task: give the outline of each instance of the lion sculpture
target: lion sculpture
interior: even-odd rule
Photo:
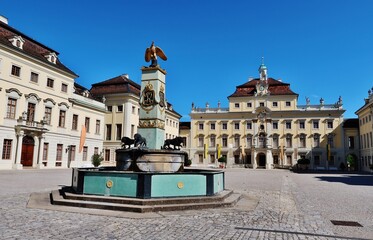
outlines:
[[[132,139],[128,137],[122,137],[121,141],[122,143],[122,148],[127,149],[131,148],[131,144],[132,145],[135,147],[146,147],[146,139],[139,134],[135,134],[134,137],[134,139]]]
[[[183,142],[183,138],[181,137],[175,137],[177,138],[170,139],[166,139],[163,146],[163,149],[167,149],[180,150],[181,148],[181,146]],[[173,147],[170,146],[172,145]]]

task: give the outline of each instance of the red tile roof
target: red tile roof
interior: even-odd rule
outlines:
[[[268,78],[268,83],[269,87],[268,89],[271,95],[299,95],[295,93],[290,89],[290,84],[279,81],[272,78]],[[256,87],[257,83],[261,80],[258,78],[249,81],[244,84],[237,86],[236,87],[236,91],[227,98],[234,97],[239,97],[254,96],[256,91]]]
[[[29,56],[39,60],[47,64],[58,68],[66,72],[74,75],[78,77],[73,71],[69,69],[60,62],[58,58],[57,59],[56,64],[49,62],[45,56],[53,52],[57,55],[60,54],[56,51],[38,42],[17,30],[4,23],[0,21],[0,44],[4,45],[15,50],[25,54]],[[12,44],[9,40],[15,36],[20,36],[24,39],[23,49],[20,49]]]

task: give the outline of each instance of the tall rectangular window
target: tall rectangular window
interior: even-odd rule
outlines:
[[[20,73],[21,69],[19,66],[13,65],[12,64],[11,75],[15,76],[20,77]]]
[[[223,136],[222,139],[222,145],[223,147],[227,147],[228,145],[228,140],[227,136]]]
[[[210,147],[215,147],[216,143],[216,136],[215,135],[211,135],[210,138]]]
[[[50,107],[45,107],[45,115],[44,113],[45,119],[45,123],[49,125],[51,124],[51,122],[52,108]]]
[[[61,87],[61,91],[66,93],[68,88],[68,85],[63,83],[62,83]]]
[[[355,145],[354,142],[354,137],[353,136],[349,136],[348,139],[348,145],[349,149],[354,149],[355,148],[354,145]]]
[[[96,124],[95,133],[98,134],[100,133],[100,120],[96,120]]]
[[[16,109],[17,100],[16,99],[8,98],[7,110],[7,114],[6,117],[8,118],[15,119]]]
[[[122,124],[116,124],[116,140],[121,140],[122,136]]]
[[[43,148],[43,161],[47,161],[48,157],[48,155],[49,143],[44,143]]]
[[[198,147],[203,147],[204,145],[204,137],[202,136],[201,135],[198,139]]]
[[[203,123],[199,123],[199,130],[203,130],[204,128],[204,127]]]
[[[273,122],[272,127],[274,129],[278,129],[278,122]]]
[[[71,145],[70,148],[71,148],[70,151],[70,159],[71,161],[75,161],[76,150],[76,146],[75,145]]]
[[[223,130],[227,130],[227,123],[222,123],[222,128]]]
[[[37,106],[33,103],[28,103],[27,119],[27,121],[34,121],[35,115],[35,106]]]
[[[88,152],[88,148],[89,147],[85,146],[83,148],[83,157],[82,155],[83,159],[81,160],[86,161],[87,161]]]
[[[56,160],[56,166],[62,166],[62,156],[63,148],[63,144],[57,144]]]
[[[333,121],[331,120],[327,122],[327,125],[328,129],[332,129],[333,127]]]
[[[236,122],[234,124],[234,128],[235,130],[239,130],[240,128],[240,123]]]
[[[54,80],[50,78],[47,78],[47,87],[53,88],[54,86]]]
[[[313,120],[313,129],[319,129],[319,120]]]
[[[319,147],[320,145],[320,135],[316,134],[315,134],[313,138],[314,142],[313,148],[314,147]]]
[[[215,123],[211,123],[210,128],[211,130],[215,130]]]
[[[105,149],[105,155],[104,160],[106,161],[110,161],[110,149]]]
[[[85,124],[86,132],[90,132],[90,129],[89,131],[90,127],[90,119],[91,118],[87,117],[85,119]]]
[[[247,128],[248,130],[252,129],[252,123],[251,122],[247,122]]]
[[[74,114],[73,116],[72,123],[72,130],[77,130],[78,126],[78,115]]]
[[[12,141],[11,139],[4,139],[3,146],[2,159],[7,159],[7,160],[11,159],[11,155]]]
[[[107,124],[106,127],[106,140],[111,140],[111,135],[112,125],[111,124]]]
[[[300,120],[299,123],[299,129],[305,129],[305,121],[304,120]]]
[[[66,115],[66,111],[62,110],[60,110],[59,121],[59,125],[57,126],[61,127],[65,127],[65,121]]]
[[[291,121],[286,121],[285,126],[286,129],[291,129]]]
[[[118,105],[117,108],[118,113],[119,112],[123,112],[123,105]]]
[[[94,147],[94,154],[98,154],[99,150],[99,148],[98,147]]]
[[[36,72],[31,72],[30,79],[31,82],[33,82],[37,83],[38,81],[39,74],[35,73]]]

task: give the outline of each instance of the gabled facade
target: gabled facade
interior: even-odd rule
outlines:
[[[141,86],[130,79],[128,75],[124,74],[92,85],[91,92],[97,100],[104,102],[106,107],[105,120],[105,131],[103,147],[104,155],[104,160],[103,165],[115,165],[115,150],[121,148],[121,141],[122,137],[126,137],[133,138],[138,131],[140,106],[139,103]],[[165,139],[170,139],[179,136],[179,121],[182,116],[175,111],[170,103],[167,104],[165,127]]]
[[[105,106],[91,98],[88,90],[75,83],[76,74],[65,66],[59,60],[59,53],[52,49],[36,41],[8,25],[4,18],[0,18],[0,68],[0,103],[4,111],[0,111],[0,144],[1,148],[0,169],[21,169],[25,167],[42,168],[70,167],[90,165],[90,158],[95,152],[99,153],[102,149],[102,138]],[[87,133],[82,134],[84,124]],[[85,134],[85,140],[81,138]]]
[[[194,165],[209,166],[218,166],[217,159],[222,156],[226,157],[228,167],[274,168],[290,167],[296,164],[298,159],[303,158],[310,159],[311,163],[310,167],[314,169],[338,169],[340,162],[345,162],[344,149],[344,136],[342,126],[344,111],[341,98],[334,104],[325,104],[322,98],[319,104],[312,105],[308,99],[306,105],[298,105],[298,95],[290,89],[290,84],[268,77],[267,68],[263,63],[259,68],[259,78],[251,79],[247,82],[236,87],[235,92],[228,97],[229,108],[222,108],[219,103],[217,108],[211,108],[207,103],[205,108],[196,108],[193,104],[191,112],[191,145],[189,150]]]

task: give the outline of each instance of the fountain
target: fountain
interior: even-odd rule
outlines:
[[[229,190],[225,190],[224,171],[209,169],[197,169],[184,167],[184,162],[188,160],[188,154],[180,149],[182,140],[178,138],[165,140],[165,115],[167,104],[165,99],[166,81],[166,71],[157,64],[157,55],[164,60],[168,60],[161,49],[153,44],[146,51],[145,58],[147,62],[151,60],[151,66],[142,68],[139,127],[135,139],[123,138],[123,148],[116,150],[116,167],[86,168],[73,168],[72,187],[65,191],[52,193],[52,203],[56,204],[74,206],[73,201],[78,201],[77,206],[86,207],[117,209],[112,206],[113,202],[125,204],[127,207],[117,206],[119,210],[139,211],[137,212],[200,208],[234,205],[241,197]],[[85,205],[82,200],[89,201]],[[101,202],[95,206],[94,202]],[[140,205],[148,207],[137,207]],[[101,203],[106,201],[106,205]],[[128,207],[130,203],[133,207]]]

